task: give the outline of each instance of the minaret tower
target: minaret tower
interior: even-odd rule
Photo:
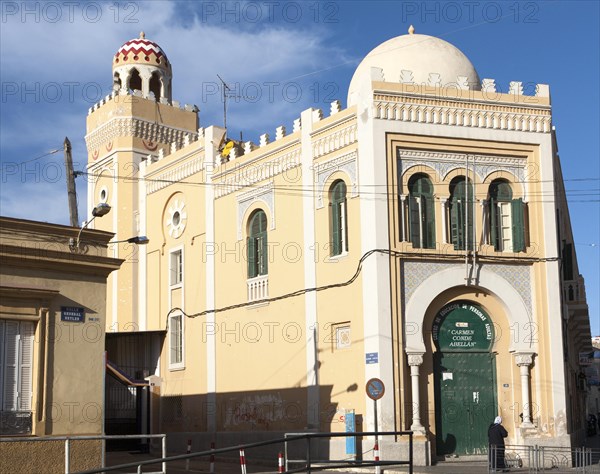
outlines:
[[[101,219],[95,219],[93,223],[96,228],[113,232],[118,241],[145,234],[146,226],[145,192],[140,183],[147,160],[156,160],[162,153],[167,154],[172,147],[181,148],[187,139],[194,140],[198,129],[198,107],[187,105],[181,108],[178,102],[172,100],[172,68],[166,54],[157,43],[147,40],[143,31],[138,38],[127,41],[117,51],[113,58],[112,73],[113,84],[112,93],[90,108],[87,119],[88,179],[88,216],[99,202],[108,203],[112,208],[110,213]],[[108,282],[107,331],[146,330],[146,316],[137,303],[145,298],[145,249],[126,242],[109,246],[111,256],[126,260],[119,272],[113,272]]]

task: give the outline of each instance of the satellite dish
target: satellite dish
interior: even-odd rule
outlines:
[[[233,141],[229,141],[225,146],[222,151],[221,154],[223,157],[228,157],[230,153],[234,146],[234,142]]]

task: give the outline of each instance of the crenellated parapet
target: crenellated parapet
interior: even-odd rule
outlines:
[[[121,90],[112,92],[96,103],[88,109],[88,115],[90,115],[97,110],[106,104],[112,101],[117,101],[121,100],[125,102],[130,102],[136,98],[140,98],[150,100],[156,102],[156,98],[153,92],[144,93],[140,90],[131,91],[122,89]],[[179,101],[172,100],[170,101],[164,97],[157,101],[161,104],[171,106],[175,108],[191,112],[198,112],[199,110],[196,105],[190,104],[180,105]]]

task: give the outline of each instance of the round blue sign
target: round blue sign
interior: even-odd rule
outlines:
[[[367,382],[366,386],[366,390],[367,394],[371,399],[376,400],[382,398],[385,392],[385,387],[383,381],[377,378],[372,378]]]

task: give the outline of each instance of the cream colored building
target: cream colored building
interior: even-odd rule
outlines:
[[[485,453],[487,426],[500,413],[512,444],[577,445],[584,434],[586,392],[579,382],[579,351],[589,350],[589,326],[583,278],[579,275],[553,125],[549,85],[538,84],[534,95],[524,95],[521,82],[511,82],[505,94],[496,89],[494,79],[482,79],[464,53],[441,39],[410,32],[381,44],[365,57],[350,82],[346,109],[336,100],[326,112],[316,109],[303,110],[293,123],[260,136],[259,143],[235,142],[218,125],[198,129],[198,109],[172,100],[172,69],[162,48],[141,36],[122,45],[113,59],[114,92],[90,109],[87,120],[88,174],[88,203],[103,201],[113,206],[112,218],[98,221],[96,227],[116,233],[118,239],[143,234],[151,238],[148,247],[114,246],[113,257],[127,260],[109,279],[106,328],[110,359],[141,376],[156,375],[162,402],[138,428],[169,433],[173,449],[181,449],[189,436],[200,449],[217,437],[221,445],[304,430],[343,431],[346,412],[354,410],[360,430],[374,429],[373,403],[364,391],[368,379],[380,378],[386,391],[378,406],[379,430],[414,430],[418,463],[449,454],[469,455]],[[385,440],[383,450],[391,455],[406,452],[406,441]],[[330,443],[331,457],[344,456],[344,442]],[[122,402],[108,395],[108,410]]]
[[[96,230],[82,230],[65,226],[5,217],[0,217],[0,404],[0,473],[65,473],[64,441],[31,442],[31,437],[94,435],[103,435],[104,352],[107,275],[118,269],[122,261],[107,256],[107,245],[113,234]],[[99,440],[72,441],[70,461],[72,470],[90,469],[100,464],[101,444]]]

